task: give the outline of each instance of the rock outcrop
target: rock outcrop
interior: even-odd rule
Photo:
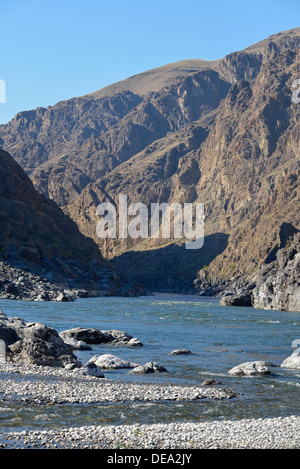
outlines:
[[[0,248],[0,297],[7,299],[22,299],[48,301],[68,301],[81,296],[136,295],[142,289],[134,282],[129,282],[120,275],[117,269],[104,260],[97,245],[90,239],[81,234],[76,224],[52,201],[39,194],[24,171],[7,152],[0,150],[0,229],[1,233]]]
[[[4,341],[6,348],[6,360],[13,363],[31,364],[43,366],[58,367],[63,367],[70,365],[77,367],[81,367],[82,365],[75,356],[71,347],[65,344],[58,334],[56,330],[41,323],[33,322],[27,322],[22,319],[17,317],[9,318],[2,312],[0,312],[0,340]]]
[[[226,306],[246,306],[244,307],[252,306],[252,293],[251,291],[249,292],[243,292],[236,295],[230,295],[222,297],[220,301],[220,304]]]
[[[291,240],[290,246],[279,250],[276,255],[276,260],[269,264],[264,265],[260,270],[256,282],[256,286],[252,292],[252,304],[255,308],[268,309],[273,309],[281,311],[300,311],[300,233],[295,235],[294,240]]]
[[[300,232],[290,238],[285,248],[277,250],[275,255],[276,259],[269,263],[263,264],[251,279],[250,283],[243,282],[243,286],[239,285],[241,289],[221,297],[220,304],[226,306],[252,306],[259,309],[271,309],[281,311],[300,311]],[[231,287],[236,288],[238,284],[233,281]],[[230,283],[228,283],[225,288],[230,288]]]
[[[67,343],[71,343],[70,341],[75,340],[75,343],[81,342],[85,344],[106,344],[133,346],[143,346],[142,342],[135,338],[131,335],[125,332],[117,330],[101,330],[94,328],[88,328],[76,327],[71,329],[59,332],[60,337]]]

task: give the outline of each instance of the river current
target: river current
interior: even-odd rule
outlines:
[[[288,370],[280,367],[272,368],[272,375],[260,377],[236,377],[228,375],[229,369],[245,361],[264,360],[278,365],[294,351],[293,342],[300,338],[300,313],[258,310],[254,308],[221,306],[218,299],[197,297],[192,295],[156,294],[152,296],[133,298],[118,298],[114,297],[81,299],[71,303],[35,302],[0,300],[0,309],[10,317],[18,316],[28,321],[42,322],[55,328],[58,332],[75,327],[91,327],[103,330],[115,329],[124,331],[139,339],[144,347],[133,347],[106,345],[93,345],[91,351],[74,352],[83,363],[93,356],[109,353],[139,364],[155,361],[167,369],[168,373],[153,374],[137,376],[129,373],[128,369],[105,371],[105,377],[109,379],[152,384],[157,383],[188,385],[200,385],[207,378],[214,379],[226,387],[238,392],[240,397],[224,401],[203,400],[192,402],[128,403],[88,405],[75,404],[51,406],[5,402],[0,402],[0,426],[3,431],[54,429],[86,425],[145,423],[158,423],[253,418],[265,418],[294,415],[300,415],[299,397],[300,381],[300,370]],[[192,355],[171,355],[172,350],[184,347],[192,351]]]

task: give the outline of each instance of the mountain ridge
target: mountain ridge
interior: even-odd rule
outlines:
[[[99,203],[109,200],[115,203],[120,192],[127,193],[130,201],[141,201],[148,204],[152,201],[204,202],[206,206],[206,235],[213,237],[219,233],[225,236],[223,244],[210,243],[209,252],[204,251],[197,253],[196,265],[188,273],[184,267],[185,257],[180,254],[178,278],[173,279],[173,288],[177,289],[189,279],[189,288],[201,293],[218,291],[218,287],[233,278],[248,277],[279,243],[280,226],[283,222],[299,228],[298,212],[293,206],[298,199],[299,151],[298,133],[299,107],[291,102],[292,81],[298,77],[299,65],[300,27],[271,36],[245,49],[212,62],[192,60],[175,63],[142,73],[85,96],[63,101],[52,107],[20,113],[8,124],[0,127],[0,144],[12,154],[28,173],[38,191],[55,200],[62,209],[74,219],[82,233],[94,239],[105,256],[122,265],[129,276],[142,275],[143,266],[130,265],[130,255],[133,260],[139,251],[142,260],[145,255],[156,273],[158,260],[153,251],[166,253],[168,260],[157,279],[157,289],[166,288],[172,257],[164,247],[173,241],[143,242],[103,242],[97,239],[95,228],[97,221],[95,210]],[[178,256],[177,246],[181,243],[174,243],[174,255]],[[155,274],[150,285],[155,285]],[[196,279],[193,287],[192,276]]]
[[[57,288],[63,291],[68,290],[71,298],[80,295],[120,295],[128,293],[132,288],[132,294],[139,291],[137,287],[124,281],[118,271],[104,259],[95,243],[90,239],[81,234],[76,224],[57,206],[55,202],[39,194],[34,187],[32,182],[23,170],[7,152],[0,150],[0,230],[1,234],[0,249],[0,293],[1,297],[25,299],[42,299],[40,295],[46,285],[48,291],[44,293],[43,298],[57,298]],[[32,282],[36,282],[36,286],[31,285],[33,292],[28,292],[28,285]],[[69,296],[63,295],[62,299]]]

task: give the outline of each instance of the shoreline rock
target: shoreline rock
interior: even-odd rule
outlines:
[[[294,239],[290,246],[277,251],[276,256],[276,260],[261,267],[255,287],[252,293],[252,303],[255,308],[268,309],[272,309],[282,311],[291,311],[300,312],[300,233],[294,234]]]
[[[252,296],[251,291],[245,291],[247,292],[242,292],[236,295],[231,295],[225,296],[220,299],[220,304],[226,306],[236,306],[247,307],[252,306]]]
[[[132,346],[143,346],[142,342],[135,338],[131,335],[125,332],[117,330],[101,330],[94,328],[88,328],[77,327],[62,331],[59,334],[62,339],[67,343],[74,340],[76,342],[77,341],[82,342],[86,344],[108,344]]]
[[[24,365],[33,364],[45,366],[63,367],[68,364],[72,364],[79,367],[82,365],[73,353],[72,348],[63,342],[56,330],[42,323],[34,322],[27,322],[22,319],[17,317],[13,318],[9,318],[0,310],[0,339],[5,342],[6,350],[6,359],[11,362],[20,363]]]
[[[155,362],[148,362],[144,365],[141,365],[134,367],[130,373],[133,374],[143,374],[156,373],[167,372],[168,370],[164,367]]]
[[[104,355],[96,356],[93,357],[86,363],[89,364],[93,363],[94,364],[101,369],[112,369],[133,368],[140,366],[136,363],[128,361],[118,357],[111,354],[102,354]]]

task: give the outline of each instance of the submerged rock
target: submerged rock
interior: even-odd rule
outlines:
[[[193,353],[188,349],[177,349],[173,351],[172,350],[171,355],[189,355]]]
[[[217,381],[214,379],[208,378],[206,379],[202,382],[203,387],[204,386],[209,386],[220,385],[223,383],[219,381]]]

